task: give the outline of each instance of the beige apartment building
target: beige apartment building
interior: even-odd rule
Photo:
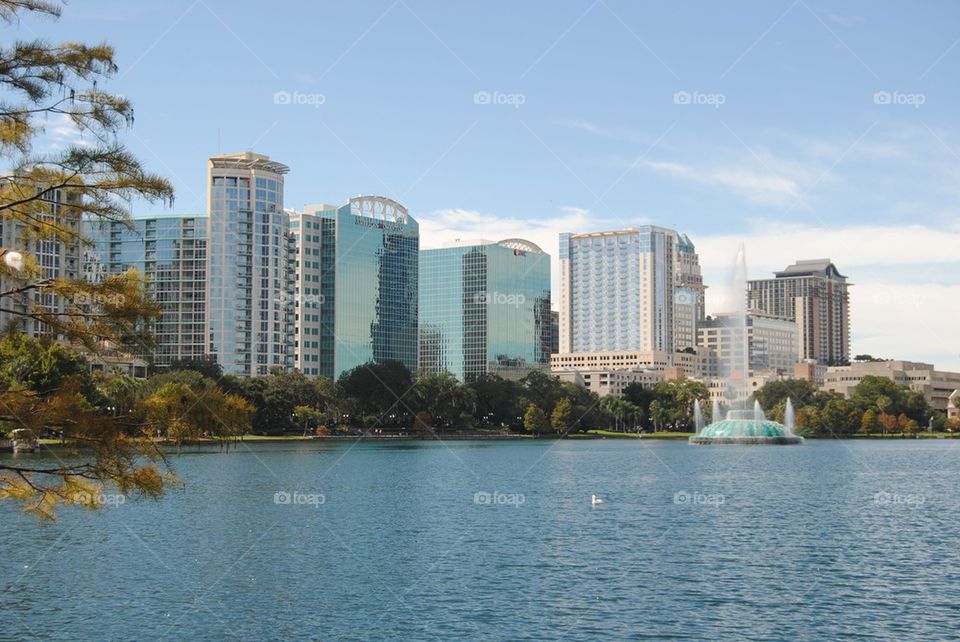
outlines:
[[[940,411],[947,411],[951,397],[960,387],[960,373],[936,370],[932,364],[897,360],[892,361],[856,362],[848,366],[827,367],[824,377],[824,382],[821,388],[826,391],[841,393],[848,397],[853,389],[866,376],[880,376],[908,386],[913,390],[921,393],[932,407]]]

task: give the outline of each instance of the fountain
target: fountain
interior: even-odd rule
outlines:
[[[717,400],[713,401],[711,424],[704,425],[699,399],[694,405],[694,415],[697,433],[688,439],[691,444],[773,444],[786,445],[803,443],[803,438],[794,434],[794,411],[792,403],[788,398],[784,414],[784,424],[767,419],[757,400],[750,404],[751,394],[748,389],[749,373],[749,339],[746,317],[746,271],[745,252],[742,244],[738,252],[731,281],[732,313],[723,318],[724,326],[731,339],[731,346],[728,350],[728,357],[723,359],[723,374],[726,396],[731,406],[724,420],[720,418],[720,406]]]

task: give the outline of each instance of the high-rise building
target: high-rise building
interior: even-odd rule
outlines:
[[[379,196],[356,196],[342,206],[323,205],[307,206],[302,213],[291,213],[291,227],[296,253],[296,302],[295,365],[306,374],[336,378],[354,367],[372,362],[399,361],[414,371],[417,366],[418,340],[418,278],[419,227],[406,208],[391,199]]]
[[[560,353],[635,351],[674,353],[678,349],[695,345],[696,322],[700,317],[703,285],[693,244],[673,230],[647,225],[642,227],[615,231],[560,235]]]
[[[747,344],[749,363],[749,371],[756,373],[773,370],[783,373],[793,373],[794,367],[798,361],[798,331],[797,324],[791,320],[751,311],[746,318]],[[733,328],[737,325],[729,321],[726,315],[716,315],[701,322],[699,329],[699,345],[714,351],[720,363],[721,371],[728,373],[731,369],[730,362],[743,353],[742,342]]]
[[[291,368],[293,364],[294,301],[293,272],[293,247],[288,215],[283,208],[283,186],[288,167],[261,154],[244,152],[211,157],[208,162],[208,205],[207,234],[208,282],[206,291],[207,311],[208,353],[218,361],[226,374],[246,376],[267,374],[271,367]]]
[[[27,235],[27,227],[23,222],[3,214],[0,218],[0,248],[28,253],[34,256],[42,272],[40,279],[78,279],[82,272],[81,242],[78,237],[65,242],[53,237],[45,238],[35,238]],[[53,315],[63,314],[71,304],[63,298],[38,289],[32,289],[16,295],[6,296],[0,301],[0,331],[14,321],[20,330],[32,336],[37,336],[54,334],[53,329],[39,320],[24,316],[36,310]],[[70,208],[71,197],[77,198],[66,190],[56,189],[42,199],[44,213],[37,215],[41,223],[55,225],[69,234],[78,235],[81,230],[81,216]],[[7,292],[15,287],[15,281],[0,272],[0,291]]]
[[[686,234],[677,234],[677,287],[675,299],[674,326],[674,340],[676,349],[680,350],[697,345],[697,333],[699,325],[705,318],[705,290],[698,256],[694,245]]]
[[[480,241],[420,251],[420,368],[430,372],[450,372],[466,383],[491,374],[515,378],[537,369],[547,370],[550,358],[552,323],[550,304],[550,256],[536,245],[523,239],[507,239],[498,242]]]
[[[798,357],[802,360],[812,360],[825,365],[834,365],[847,362],[850,356],[849,299],[847,277],[841,275],[830,259],[802,260],[775,274],[775,278],[748,281],[749,306],[775,316],[784,317],[795,321],[799,329],[799,344]]]
[[[85,258],[84,270],[89,281],[100,281],[108,274],[121,274],[131,269],[137,269],[145,279],[148,295],[161,307],[161,315],[151,327],[156,343],[152,350],[138,353],[156,366],[163,367],[178,359],[201,359],[206,351],[205,299],[206,280],[206,218],[198,216],[136,218],[130,222],[84,221],[84,236],[93,243],[92,250]]]

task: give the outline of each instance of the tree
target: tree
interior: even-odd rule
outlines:
[[[793,380],[770,381],[753,393],[754,397],[764,409],[772,409],[785,402],[788,398],[792,400],[795,408],[814,403],[819,391],[811,382],[804,379],[791,379]]]
[[[651,390],[646,388],[639,382],[634,382],[627,384],[624,388],[622,394],[623,399],[645,411],[649,408],[650,402],[656,398],[655,393]]]
[[[139,408],[150,427],[167,439],[175,443],[209,437],[223,441],[235,439],[243,435],[250,427],[254,409],[246,400],[236,395],[227,394],[215,387],[197,392],[181,383],[167,383],[141,402]]]
[[[563,434],[569,431],[571,424],[573,405],[569,398],[562,398],[556,404],[551,414],[550,421],[553,430],[558,433]]]
[[[657,399],[650,403],[649,410],[650,417],[653,423],[654,431],[657,432],[662,428],[667,419],[668,414],[661,400]]]
[[[518,382],[504,379],[496,375],[490,375],[467,384],[474,394],[476,407],[475,414],[482,426],[499,427],[506,426],[516,430],[524,429],[522,417],[525,408],[521,404],[521,387]]]
[[[173,189],[166,179],[147,172],[118,140],[118,133],[134,119],[130,102],[100,90],[101,82],[117,72],[113,49],[104,44],[90,46],[79,43],[50,44],[38,39],[0,45],[0,83],[7,90],[0,108],[0,152],[6,169],[0,179],[0,223],[19,230],[16,248],[0,248],[0,254],[19,252],[22,261],[0,261],[0,308],[23,322],[36,320],[66,340],[98,350],[103,341],[141,348],[149,345],[148,322],[158,314],[158,307],[147,298],[139,273],[111,276],[101,283],[62,279],[45,279],[40,264],[30,250],[39,242],[69,244],[82,243],[80,220],[128,221],[128,204],[133,198],[172,203]],[[129,419],[100,416],[87,400],[78,375],[64,378],[50,394],[44,395],[5,383],[0,385],[3,420],[37,431],[56,427],[68,442],[85,446],[72,457],[53,464],[23,464],[19,460],[0,463],[0,498],[15,500],[42,517],[52,518],[59,503],[78,503],[94,506],[98,488],[113,484],[121,491],[156,496],[165,486],[157,465],[166,466],[162,456],[151,443],[131,438]],[[86,144],[48,152],[34,152],[33,143],[50,121],[70,123],[85,139]],[[0,5],[0,19],[9,24],[32,12],[59,17],[60,6],[43,0],[4,0]],[[38,304],[38,294],[57,296],[64,305],[46,308]]]
[[[297,422],[303,429],[304,436],[309,433],[320,434],[321,428],[325,428],[324,422],[326,418],[325,413],[310,406],[296,406],[294,409],[294,416]]]
[[[421,371],[416,374],[411,404],[416,410],[425,412],[429,419],[424,424],[442,429],[459,427],[471,424],[476,402],[473,390],[460,384],[456,377],[449,373],[430,373]]]
[[[528,405],[524,415],[524,427],[526,431],[536,435],[540,435],[548,429],[549,423],[545,413],[541,408],[531,403]]]
[[[860,426],[860,432],[864,434],[870,434],[876,431],[879,425],[879,424],[876,414],[872,408],[868,408],[862,415]]]
[[[223,370],[219,363],[213,358],[198,358],[196,359],[180,359],[172,361],[167,369],[169,371],[187,370],[198,372],[205,377],[218,382],[223,376]]]
[[[343,401],[355,416],[374,416],[380,425],[394,426],[409,425],[413,412],[409,405],[412,399],[406,398],[413,388],[412,374],[402,362],[391,360],[378,364],[373,362],[358,366],[344,373],[337,382],[337,390]]]
[[[854,433],[860,429],[862,416],[855,405],[847,399],[831,399],[823,408],[819,415],[820,423],[820,434],[836,436],[846,436]]]

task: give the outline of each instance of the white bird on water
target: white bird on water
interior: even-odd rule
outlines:
[[[597,495],[593,494],[591,500],[592,505],[595,505],[603,503],[603,499],[599,498]]]

